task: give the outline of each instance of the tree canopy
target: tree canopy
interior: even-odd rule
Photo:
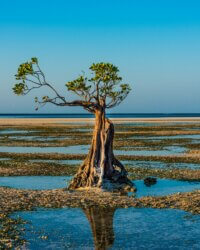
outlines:
[[[39,107],[44,105],[49,102],[58,106],[81,106],[90,112],[94,113],[96,109],[103,108],[111,108],[116,106],[120,104],[127,96],[131,89],[129,85],[125,83],[122,83],[122,77],[119,76],[119,69],[114,65],[110,63],[106,63],[102,62],[98,63],[93,63],[90,67],[91,73],[91,77],[86,77],[84,73],[74,80],[66,83],[67,90],[73,93],[78,96],[77,100],[70,101],[64,96],[59,94],[52,84],[47,82],[44,74],[39,65],[38,59],[35,57],[28,62],[22,63],[18,68],[17,74],[15,75],[17,82],[13,88],[14,93],[18,95],[27,95],[31,91],[43,87],[47,87],[52,90],[52,96],[44,96],[40,99],[35,96],[35,101]]]

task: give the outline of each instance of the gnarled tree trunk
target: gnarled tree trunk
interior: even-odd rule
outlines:
[[[105,189],[120,189],[129,191],[136,191],[131,181],[127,177],[127,173],[124,167],[115,157],[113,153],[114,126],[108,118],[105,117],[105,112],[103,108],[95,111],[95,124],[91,146],[88,154],[85,160],[79,169],[73,180],[71,182],[68,188],[73,189],[89,187],[101,187]]]

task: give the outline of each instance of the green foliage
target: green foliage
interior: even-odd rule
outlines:
[[[94,77],[90,79],[92,80],[90,81],[100,81],[106,84],[112,81],[121,81],[122,79],[123,78],[119,77],[117,73],[119,72],[118,68],[112,64],[108,63],[104,63],[103,62],[99,63],[93,64],[92,65],[90,68],[94,74]]]
[[[66,84],[68,91],[71,91],[85,99],[87,102],[92,100],[99,103],[102,101],[104,102],[107,108],[113,107],[120,104],[127,96],[131,89],[128,84],[120,84],[123,78],[118,75],[119,69],[111,63],[105,63],[101,62],[101,63],[92,64],[90,68],[89,68],[92,72],[92,78],[87,78],[83,76],[79,77],[73,81],[71,81]]]
[[[88,85],[88,87],[86,84],[87,78],[85,78],[82,76],[80,76],[80,77],[73,81],[71,81],[67,83],[66,84],[67,89],[70,91],[78,92],[82,93],[87,92],[90,90],[91,86],[92,85]]]
[[[49,98],[48,96],[43,96],[42,99],[43,102],[47,102]]]
[[[17,95],[23,95],[25,88],[25,84],[23,83],[16,83],[18,84],[14,84],[16,85],[12,88],[14,93]]]
[[[38,64],[38,60],[35,56],[33,59],[32,57],[30,62],[26,62],[22,64],[20,64],[18,68],[17,73],[15,76],[16,80],[20,80],[23,82],[17,83],[15,84],[13,88],[13,92],[18,95],[22,95],[25,94],[25,91],[28,90],[28,86],[26,84],[27,76],[33,76],[35,71],[34,70],[33,66],[34,64]]]
[[[24,63],[19,66],[17,74],[15,76],[17,80],[23,79],[24,81],[26,78],[26,76],[30,74],[30,75],[33,74],[33,68],[32,64],[34,63],[30,62],[27,62],[25,63]]]
[[[38,64],[38,59],[36,57],[32,57],[34,58],[31,58],[32,64]]]
[[[62,95],[58,94],[57,90],[50,84],[46,81],[44,73],[40,69],[37,58],[33,57],[29,62],[26,62],[19,65],[15,79],[20,82],[15,84],[13,88],[13,92],[18,95],[25,95],[34,89],[40,88],[44,86],[49,88],[54,94],[52,98],[45,96],[39,101],[37,97],[35,99],[35,103],[42,105],[46,103],[51,103],[60,106],[81,106],[90,112],[95,112],[95,110],[101,107],[106,108],[111,108],[115,106],[120,104],[127,96],[131,89],[129,85],[122,82],[122,78],[119,74],[119,69],[114,65],[110,63],[106,63],[102,62],[98,63],[93,63],[90,67],[91,73],[91,77],[88,78],[83,75],[72,81],[66,83],[67,90],[70,91],[79,96],[79,100],[69,102]]]

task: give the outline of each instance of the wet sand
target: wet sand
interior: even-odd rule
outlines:
[[[62,126],[66,124],[67,123],[92,123],[94,122],[94,118],[0,118],[0,126],[4,126],[8,125],[8,126],[29,125],[53,125],[57,124],[58,126]],[[143,123],[159,123],[178,122],[200,122],[200,118],[193,117],[189,118],[188,117],[184,118],[185,117],[181,118],[132,118],[109,118],[115,123]]]

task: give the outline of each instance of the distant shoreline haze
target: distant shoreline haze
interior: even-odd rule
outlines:
[[[200,113],[110,113],[106,115],[108,116],[106,117],[115,118],[174,118],[183,118],[181,117],[187,118],[196,117],[200,117]],[[7,113],[3,114],[0,114],[0,118],[91,118],[95,117],[91,114],[83,113],[62,113],[58,114],[52,113],[40,113],[36,114],[26,113],[16,113],[9,114],[11,113]]]

